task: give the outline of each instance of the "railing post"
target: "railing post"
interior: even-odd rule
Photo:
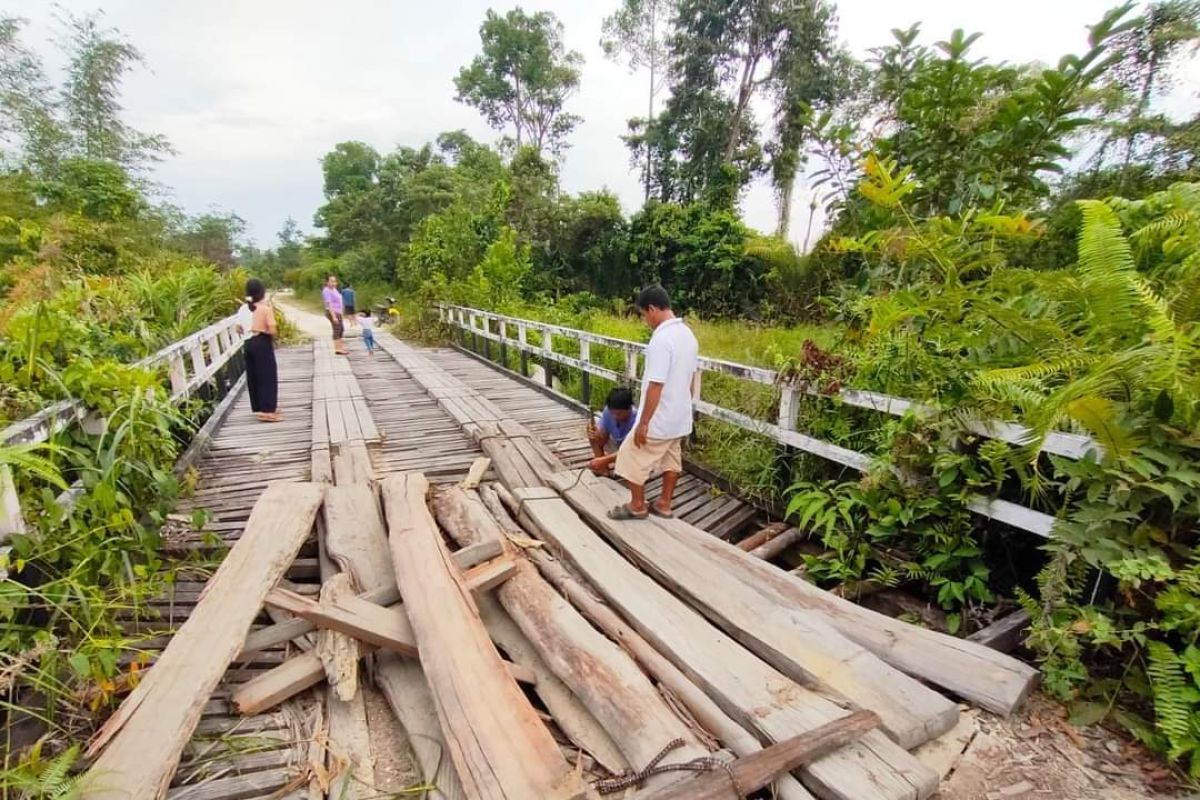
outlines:
[[[186,391],[188,382],[186,368],[183,359],[181,355],[176,354],[170,358],[168,370],[172,393],[172,397],[178,397],[183,395]]]
[[[499,320],[499,333],[500,339],[499,348],[500,364],[506,368],[508,367],[507,360],[507,326],[506,319],[502,317]]]
[[[580,338],[580,361],[582,362],[581,375],[581,397],[583,404],[590,408],[591,404],[590,363],[590,341]]]
[[[544,382],[546,387],[551,388],[553,384],[552,373],[552,364],[551,355],[553,354],[552,335],[549,326],[543,326],[543,334],[544,374]]]
[[[471,331],[472,341],[472,348],[477,354],[480,349],[477,321],[477,316],[473,310],[470,314],[469,325]]]
[[[6,465],[0,465],[0,544],[6,542],[14,535],[23,535],[27,531],[23,518],[11,468]]]
[[[638,382],[637,367],[637,351],[631,348],[625,350],[625,376],[628,383],[628,387],[631,389],[635,388]]]
[[[519,355],[519,372],[524,377],[528,377],[529,373],[528,364],[528,354],[527,327],[524,322],[518,322],[518,329]]]
[[[189,355],[191,361],[193,378],[199,380],[207,377],[207,367],[204,356],[203,347],[203,342],[198,340],[190,349]]]
[[[797,419],[799,407],[800,393],[796,387],[784,383],[781,389],[777,423],[780,428],[786,431],[795,431],[797,427]],[[777,462],[780,466],[776,471],[777,484],[781,490],[785,490],[791,485],[792,471],[792,463],[796,453],[795,449],[780,442],[777,446],[778,458]]]
[[[491,330],[491,316],[485,313],[482,317],[482,321],[484,329],[482,333],[482,340],[484,356],[486,359],[491,360],[491,342],[490,338]]]

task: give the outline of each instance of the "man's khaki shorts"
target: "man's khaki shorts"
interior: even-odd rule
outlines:
[[[618,451],[614,469],[616,475],[636,485],[644,485],[651,476],[660,472],[674,472],[678,473],[682,471],[682,438],[664,439],[647,439],[644,445],[639,447],[635,443],[632,430],[622,444]]]

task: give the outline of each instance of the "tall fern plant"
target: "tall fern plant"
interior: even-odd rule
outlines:
[[[1040,437],[1067,420],[1086,430],[1114,454],[1126,454],[1136,442],[1120,424],[1121,405],[1157,406],[1158,416],[1190,429],[1195,423],[1200,391],[1197,372],[1200,355],[1197,345],[1197,304],[1174,302],[1186,285],[1175,284],[1160,292],[1137,268],[1133,248],[1114,209],[1100,200],[1080,201],[1083,223],[1079,237],[1079,262],[1069,279],[1044,283],[1052,302],[1052,318],[1068,335],[1045,343],[1040,360],[1015,367],[980,371],[976,380],[983,391],[1012,400]]]

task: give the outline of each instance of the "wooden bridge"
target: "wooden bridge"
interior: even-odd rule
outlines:
[[[193,800],[401,796],[440,798],[742,797],[769,785],[779,798],[920,800],[936,793],[940,773],[915,754],[955,728],[961,700],[1004,715],[1018,708],[1037,681],[1032,667],[985,647],[899,622],[828,594],[736,545],[770,523],[764,513],[720,489],[702,469],[689,472],[678,485],[675,520],[612,522],[603,513],[622,497],[618,486],[580,469],[589,457],[586,409],[521,375],[529,355],[619,380],[636,379],[637,357],[630,344],[557,328],[531,344],[526,322],[445,308],[464,332],[521,353],[521,370],[502,370],[460,348],[414,346],[380,331],[374,358],[353,338],[348,358],[335,357],[324,340],[279,351],[282,423],[257,423],[238,379],[180,462],[198,476],[195,491],[177,508],[181,520],[202,509],[208,518],[201,531],[175,522],[165,544],[174,553],[229,547],[216,574],[182,573],[168,594],[127,620],[149,669],[90,744],[84,796]],[[181,397],[222,376],[239,348],[226,320],[159,355],[175,395]],[[87,418],[86,409],[64,404],[0,434],[0,440],[33,442]],[[589,358],[600,347],[624,348],[628,368],[619,374]],[[0,536],[24,526],[8,480]],[[554,337],[574,336],[577,349],[570,355],[553,350]],[[775,421],[783,442],[814,446]]]

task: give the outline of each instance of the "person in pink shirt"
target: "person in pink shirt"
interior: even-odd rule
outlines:
[[[336,276],[331,273],[326,276],[325,285],[322,294],[326,315],[331,322],[335,354],[347,354],[343,340],[344,332],[344,308],[342,296],[337,287],[338,282]]]

